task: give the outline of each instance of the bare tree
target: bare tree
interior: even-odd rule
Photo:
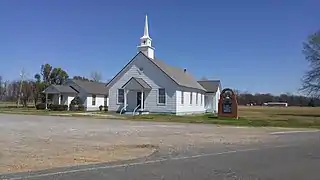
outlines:
[[[3,81],[3,79],[1,75],[0,78],[0,100],[3,100],[5,96],[7,87],[6,88],[7,84],[7,83]]]
[[[29,101],[31,101],[33,97],[34,93],[33,88],[33,83],[35,82],[29,81],[25,81],[21,82],[23,83],[21,96],[22,104],[25,107],[27,107]]]
[[[303,53],[305,56],[305,58],[309,64],[310,69],[306,73],[302,81],[303,81],[301,90],[307,93],[308,96],[316,97],[320,97],[320,30],[318,30],[318,31],[308,37],[307,41],[303,45]]]
[[[94,82],[100,82],[102,80],[102,76],[101,73],[97,72],[98,71],[95,71],[91,72],[91,77]]]

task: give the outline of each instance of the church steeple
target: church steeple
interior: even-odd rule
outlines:
[[[138,51],[139,51],[143,52],[146,56],[152,59],[154,59],[154,47],[152,47],[152,40],[149,35],[148,18],[146,14],[145,20],[144,33],[142,37],[140,39],[140,45],[138,47]]]
[[[145,20],[144,33],[143,37],[150,38],[149,35],[149,31],[148,28],[149,30],[148,25],[148,18],[146,14]]]

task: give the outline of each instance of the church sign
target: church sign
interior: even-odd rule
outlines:
[[[234,118],[238,119],[238,106],[236,96],[233,90],[228,88],[224,89],[223,89],[220,95],[219,103],[218,108],[218,117],[227,117]]]

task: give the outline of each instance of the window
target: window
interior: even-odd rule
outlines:
[[[61,103],[65,100],[63,98],[65,97],[62,95],[60,95],[60,103]]]
[[[194,93],[190,92],[190,104],[192,104],[192,94]]]
[[[124,89],[118,89],[118,95],[117,99],[118,103],[124,103]]]
[[[108,106],[108,96],[106,94],[104,97],[104,106]]]
[[[159,88],[158,91],[158,103],[161,104],[165,104],[166,103],[166,99],[165,88]]]
[[[184,93],[185,92],[181,91],[181,104],[184,104]]]
[[[92,95],[92,105],[95,106],[96,104],[96,95]]]
[[[196,105],[198,105],[198,93],[196,93]]]
[[[201,100],[201,105],[203,105],[203,95],[201,94],[200,93],[201,98],[200,102]]]

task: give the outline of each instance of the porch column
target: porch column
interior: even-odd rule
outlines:
[[[59,95],[58,99],[58,103],[60,106],[61,102],[61,94],[59,92],[58,97]]]
[[[126,110],[127,100],[127,90],[125,88],[124,93],[124,105],[125,109],[123,110]]]
[[[45,97],[46,95],[45,100],[45,109],[48,109],[47,105],[48,101],[48,93],[45,93]]]
[[[145,91],[141,90],[141,108],[142,112],[144,108],[144,92]]]

